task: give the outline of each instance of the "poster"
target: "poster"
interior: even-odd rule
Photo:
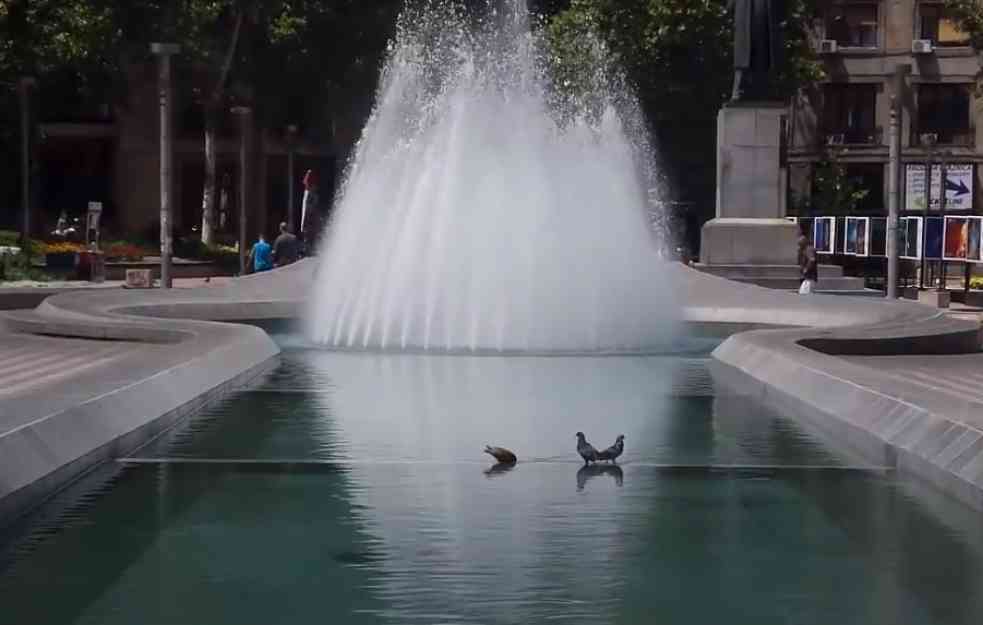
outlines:
[[[921,259],[921,217],[901,217],[899,225],[899,257],[909,259]]]
[[[977,262],[982,261],[981,254],[981,238],[983,238],[983,218],[969,217],[968,232],[967,260]]]
[[[887,218],[870,218],[869,247],[869,252],[870,256],[875,256],[882,257],[886,256],[887,222]]]
[[[974,164],[946,164],[946,210],[970,210],[973,206]],[[905,202],[906,210],[925,210],[925,165],[918,163],[907,163],[905,171]],[[931,210],[939,210],[939,189],[941,177],[941,165],[935,164],[932,169],[931,194]]]
[[[928,259],[941,259],[943,238],[943,230],[942,219],[938,217],[929,217],[924,225],[924,257]]]
[[[869,219],[865,217],[846,217],[846,239],[844,247],[844,253],[849,255],[868,256],[868,233]]]
[[[966,259],[968,251],[968,219],[961,217],[946,217],[944,231],[944,260],[962,260]]]
[[[834,253],[835,233],[833,217],[817,217],[814,221],[814,247],[818,253],[830,254]]]

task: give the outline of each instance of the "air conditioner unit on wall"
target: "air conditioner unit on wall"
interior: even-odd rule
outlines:
[[[836,54],[838,47],[837,40],[824,39],[819,41],[818,50],[819,54]]]
[[[928,39],[917,39],[912,41],[912,54],[931,54],[933,51],[933,42]]]

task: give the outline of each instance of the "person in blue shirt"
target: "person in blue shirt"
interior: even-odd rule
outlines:
[[[266,242],[264,235],[260,233],[258,241],[254,245],[250,253],[252,267],[253,271],[257,273],[268,270],[273,269],[272,252],[272,248],[270,244]]]

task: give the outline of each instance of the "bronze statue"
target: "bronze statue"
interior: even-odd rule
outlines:
[[[785,0],[728,0],[728,9],[734,12],[734,66],[735,70],[732,101],[763,99],[768,97],[771,80],[781,63],[783,48],[783,39],[781,31],[781,23],[784,17]]]

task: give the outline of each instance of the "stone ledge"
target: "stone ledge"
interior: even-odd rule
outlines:
[[[932,410],[922,406],[931,391],[905,389],[902,382],[872,368],[859,365],[803,347],[807,330],[745,332],[729,338],[712,353],[716,364],[710,369],[716,381],[735,392],[753,396],[767,405],[803,420],[874,462],[894,466],[902,473],[919,479],[979,510],[983,510],[983,404],[940,392],[932,401],[945,409]]]

